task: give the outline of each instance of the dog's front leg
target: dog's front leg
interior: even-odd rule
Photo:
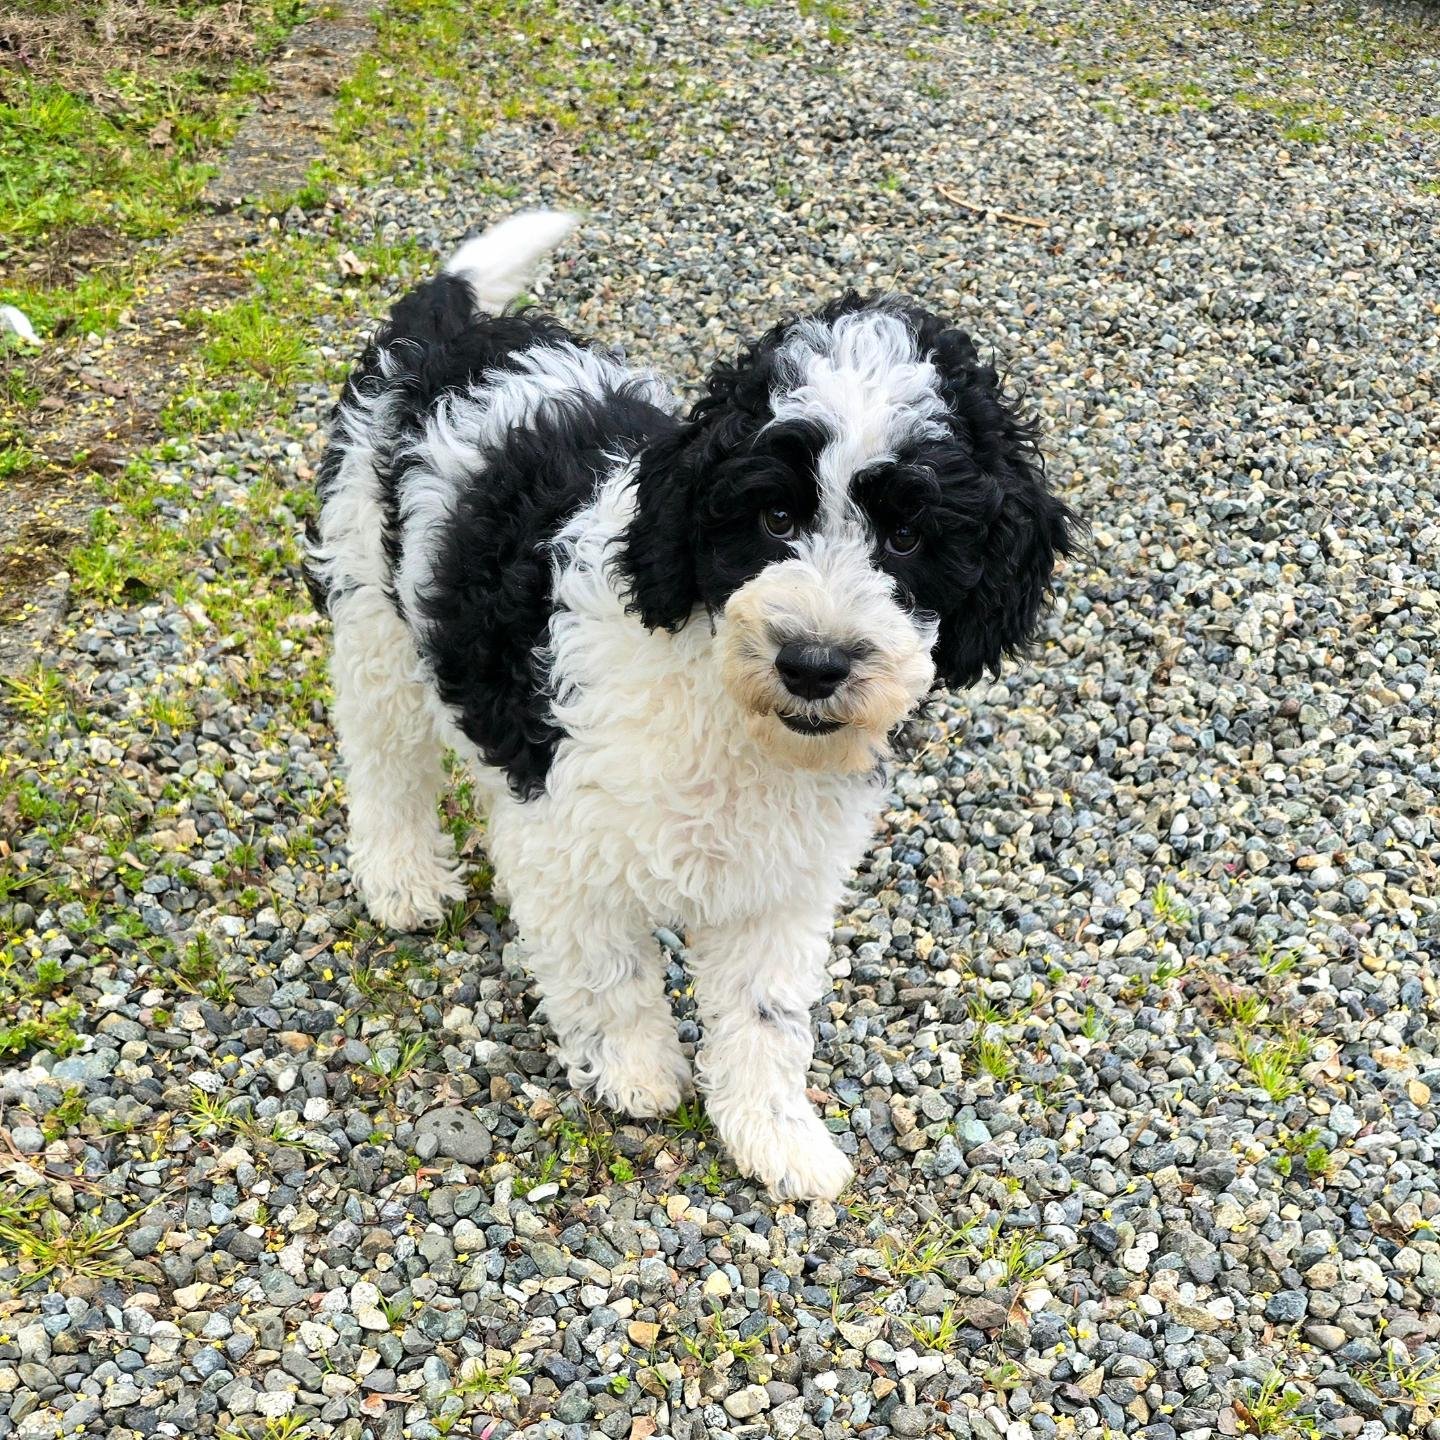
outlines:
[[[764,1182],[776,1199],[836,1198],[850,1181],[851,1167],[806,1097],[807,1073],[813,1050],[810,1010],[828,987],[829,910],[803,921],[792,915],[758,917],[739,924],[695,931],[690,956],[704,1037],[696,1068],[709,1115],[740,1169]]]
[[[571,1085],[593,1093],[604,1104],[640,1119],[669,1115],[691,1089],[689,1065],[681,1049],[664,986],[664,969],[649,921],[639,911],[607,903],[606,896],[527,876],[512,882],[515,918],[526,940],[529,967],[535,975]]]

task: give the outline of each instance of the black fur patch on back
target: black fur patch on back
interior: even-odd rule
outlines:
[[[546,675],[540,673],[535,651],[546,642],[553,601],[551,541],[572,515],[592,499],[599,479],[613,468],[613,457],[670,432],[678,422],[627,387],[596,397],[575,396],[545,407],[533,424],[512,432],[489,453],[460,500],[447,530],[416,622],[442,699],[456,710],[461,727],[488,765],[504,770],[517,797],[534,797],[542,788],[562,732],[552,722]]]
[[[383,545],[392,576],[400,557],[399,482],[404,470],[395,464],[397,450],[416,436],[442,394],[466,389],[487,373],[512,369],[516,355],[537,345],[574,341],[559,321],[535,309],[494,316],[476,314],[473,289],[459,277],[442,274],[417,286],[393,306],[388,319],[369,341],[331,416],[331,440],[319,466],[319,503],[322,509],[333,488],[343,454],[339,424],[347,415],[359,417],[365,404],[385,393],[395,398],[392,427],[366,426],[365,433],[373,447],[383,514]],[[329,607],[319,578],[307,567],[307,584],[322,613]],[[307,524],[307,538],[313,547],[319,540],[314,521]],[[388,378],[381,367],[381,352],[387,352],[393,368]],[[402,609],[392,585],[388,591],[392,604]]]

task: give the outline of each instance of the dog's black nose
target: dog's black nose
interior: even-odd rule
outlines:
[[[794,695],[805,700],[820,700],[831,696],[851,672],[851,660],[845,651],[835,646],[820,644],[788,643],[779,650],[775,660],[775,667],[786,687]]]

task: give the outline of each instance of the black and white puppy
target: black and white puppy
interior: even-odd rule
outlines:
[[[465,891],[455,855],[436,818],[446,746],[469,761],[488,805],[487,849],[524,940],[571,1082],[635,1117],[669,1114],[692,1084],[665,995],[655,925],[684,925],[703,1035],[696,1069],[709,1114],[738,1165],[783,1198],[836,1197],[851,1169],[806,1099],[811,1008],[826,991],[831,918],[881,809],[888,738],[936,684],[966,685],[1026,643],[1046,602],[1055,558],[1072,550],[1072,513],[1045,489],[1033,437],[967,336],[906,299],[844,297],[810,317],[781,324],[710,375],[704,395],[686,413],[657,375],[629,368],[536,310],[502,313],[572,217],[528,211],[465,243],[441,274],[399,302],[363,356],[336,411],[308,553],[312,587],[334,621],[334,714],[348,780],[351,872],[375,922],[404,931],[435,918]]]

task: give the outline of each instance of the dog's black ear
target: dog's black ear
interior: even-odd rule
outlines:
[[[670,434],[653,440],[641,453],[634,482],[636,506],[615,564],[628,590],[628,607],[648,629],[680,630],[700,603],[695,550],[697,539],[696,511],[708,448],[703,426],[689,421]]]
[[[940,592],[940,634],[934,654],[939,679],[952,686],[971,684],[987,670],[998,674],[1003,656],[1024,653],[1050,595],[1055,561],[1076,551],[1081,529],[1072,510],[1048,490],[1034,426],[1004,392],[994,368],[981,363],[970,337],[953,328],[923,338],[940,375],[955,438],[955,473],[939,477],[947,547],[945,584],[927,589]]]
[[[640,454],[635,479],[635,510],[615,563],[628,591],[628,607],[648,629],[680,630],[707,597],[700,579],[701,548],[706,540],[707,500],[718,469],[752,443],[770,415],[769,394],[774,352],[785,327],[781,324],[747,347],[734,362],[718,362],[709,374],[705,392],[675,431],[652,440]]]

